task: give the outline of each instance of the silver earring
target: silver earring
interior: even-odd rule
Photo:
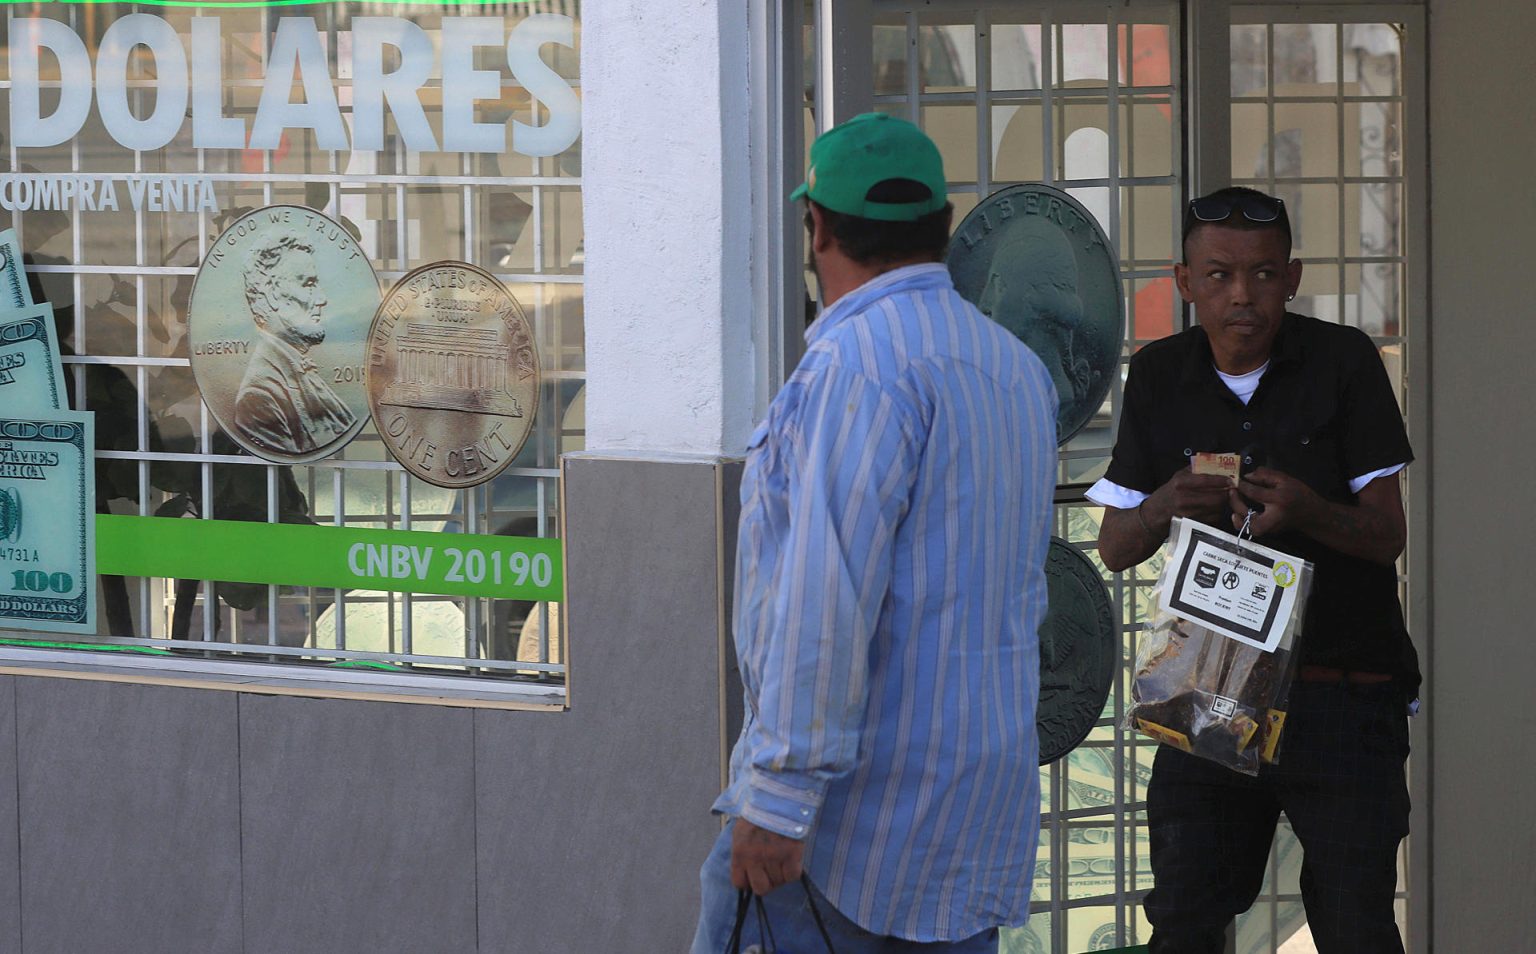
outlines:
[[[1294,292],[1288,295],[1286,300],[1289,302],[1294,300],[1296,296]]]

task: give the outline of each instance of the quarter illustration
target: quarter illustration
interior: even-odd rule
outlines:
[[[500,281],[476,266],[460,262],[439,262],[410,271],[388,292],[378,310],[369,335],[367,366],[368,401],[379,432],[396,460],[417,477],[432,484],[452,488],[471,487],[492,479],[512,462],[533,428],[539,402],[540,366],[531,326],[519,305]]]
[[[1082,429],[1103,405],[1117,367],[1124,336],[1124,302],[1117,258],[1094,217],[1068,193],[1042,184],[1030,183],[1003,188],[978,204],[955,232],[947,262],[959,293],[1022,340],[1040,357],[1051,375],[1059,396],[1058,443],[1064,443]]]
[[[1102,713],[1112,685],[1120,655],[1114,610],[1100,573],[1090,559],[1066,540],[1051,538],[1045,567],[1048,597],[1047,613],[1039,632],[1041,679],[1036,721],[1041,765],[1060,759],[1083,741]]]
[[[378,281],[366,255],[345,229],[320,212],[301,206],[275,205],[253,211],[236,220],[220,235],[199,267],[190,299],[188,325],[192,369],[204,401],[222,429],[250,454],[279,463],[309,463],[333,454],[355,437],[368,418],[363,366],[366,333],[380,299]]]

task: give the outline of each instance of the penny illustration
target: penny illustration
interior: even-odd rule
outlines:
[[[1103,404],[1117,367],[1124,336],[1124,301],[1116,254],[1093,215],[1067,193],[1043,184],[1031,183],[1003,188],[978,204],[956,230],[947,261],[958,292],[1024,342],[1042,359],[1059,394],[1058,443],[1064,443],[1086,426]]]
[[[349,442],[367,422],[368,407],[363,368],[365,337],[380,298],[378,281],[367,256],[346,230],[321,212],[302,206],[276,205],[252,211],[233,222],[211,246],[196,275],[188,309],[189,344],[192,369],[202,398],[220,427],[250,454],[278,463],[306,463],[332,455]]]
[[[476,266],[460,262],[437,262],[408,272],[384,297],[369,332],[366,379],[369,405],[381,436],[395,459],[414,475],[438,487],[470,488],[493,478],[513,461],[532,429],[539,403],[540,367],[531,325],[517,302],[498,279]]]
[[[1049,608],[1039,632],[1041,679],[1036,721],[1041,765],[1060,759],[1082,742],[1103,712],[1119,661],[1119,640],[1116,634],[1116,619],[1107,589],[1095,564],[1078,549],[1063,539],[1052,537],[1045,565]]]

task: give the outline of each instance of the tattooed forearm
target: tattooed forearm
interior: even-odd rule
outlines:
[[[1392,564],[1402,551],[1405,543],[1405,529],[1400,505],[1395,509],[1365,504],[1345,504],[1328,502],[1309,529],[1309,535],[1332,548],[1348,554],[1384,564]]]

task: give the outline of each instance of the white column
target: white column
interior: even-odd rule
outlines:
[[[740,0],[607,0],[584,6],[582,24],[583,170],[586,280],[587,450],[650,456],[716,456],[740,453],[752,426],[754,383],[750,244],[753,202],[748,128],[754,93],[748,89],[748,4]]]

